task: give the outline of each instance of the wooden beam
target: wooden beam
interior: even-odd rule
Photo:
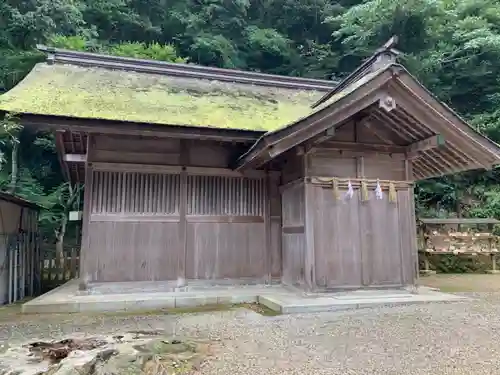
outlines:
[[[333,141],[331,142],[326,142],[316,149],[317,150],[321,149],[330,150],[352,151],[365,152],[370,152],[385,153],[389,154],[394,153],[400,153],[404,154],[408,149],[404,146],[381,144],[358,143],[354,142]]]
[[[436,148],[445,144],[445,140],[442,135],[438,134],[423,140],[415,142],[407,147],[406,153],[410,154],[414,153],[427,151]]]
[[[184,126],[165,125],[107,120],[84,119],[56,116],[33,115],[23,114],[20,118],[22,124],[26,126],[33,126],[38,129],[55,130],[66,130],[75,132],[107,134],[115,135],[119,134],[124,135],[144,136],[186,139],[197,139],[247,143],[248,142],[254,142],[260,138],[264,133],[263,131],[252,131],[225,129]]]
[[[122,163],[94,162],[92,163],[93,170],[123,172],[134,172],[155,173],[178,174],[184,170],[189,175],[209,175],[235,177],[260,178],[264,178],[266,175],[265,171],[259,170],[249,170],[240,172],[225,168],[207,167],[183,167],[179,165],[152,165],[144,164]],[[279,175],[279,172],[268,172],[272,175]]]
[[[380,133],[380,131],[369,121],[373,118],[370,116],[366,116],[363,120],[359,122],[359,125],[366,128],[372,134],[383,142],[387,143],[391,143],[391,140],[386,137]]]
[[[85,154],[65,154],[63,157],[63,158],[65,162],[84,163],[87,161],[87,155]]]
[[[63,175],[67,181],[71,181],[71,176],[69,168],[64,158],[66,154],[63,137],[63,132],[61,131],[57,131],[55,135],[56,147],[57,149],[58,157],[61,167],[63,171]]]
[[[316,145],[320,144],[334,137],[336,132],[336,128],[332,126],[312,139],[308,142],[307,143],[307,149],[309,149]]]
[[[392,88],[398,96],[398,106],[406,113],[410,114],[417,121],[443,134],[447,140],[447,149],[451,145],[462,152],[467,159],[471,161],[469,165],[480,165],[484,168],[488,169],[493,156],[491,152],[484,143],[488,142],[484,138],[471,135],[464,129],[459,126],[456,122],[449,118],[450,113],[441,113],[436,107],[440,106],[439,102],[432,98],[428,102],[422,99],[428,94],[422,90],[417,94],[408,86],[402,80],[399,76],[398,81],[401,85],[400,89],[396,85]],[[432,101],[436,102],[431,105]]]

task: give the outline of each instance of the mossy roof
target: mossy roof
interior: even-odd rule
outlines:
[[[76,65],[40,63],[14,88],[0,97],[0,110],[19,113],[137,122],[159,124],[264,131],[273,131],[283,127],[311,113],[311,105],[322,96],[323,92],[311,90],[299,90],[181,77],[95,67],[85,67]]]

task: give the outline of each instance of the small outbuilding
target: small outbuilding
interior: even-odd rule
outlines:
[[[40,291],[40,269],[41,265],[38,226],[38,218],[40,207],[33,203],[9,193],[0,192],[0,305],[15,302],[29,296],[36,296]]]
[[[416,228],[413,187],[415,181],[473,169],[489,169],[500,162],[500,147],[480,134],[428,91],[397,60],[392,40],[338,85],[330,81],[299,78],[77,52],[41,47],[49,56],[48,62],[39,64],[19,85],[0,97],[0,110],[17,113],[23,125],[56,130],[57,145],[67,179],[85,184],[81,274],[90,284],[107,282],[171,281],[177,285],[195,281],[208,283],[280,283],[314,291],[411,286],[418,277]]]

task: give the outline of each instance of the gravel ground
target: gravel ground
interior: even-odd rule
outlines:
[[[162,329],[179,334],[213,339],[216,344],[215,355],[201,372],[205,375],[312,374],[396,374],[400,375],[413,374],[500,374],[500,346],[498,342],[500,331],[500,292],[469,293],[470,300],[461,302],[364,309],[346,312],[266,317],[244,310],[176,316],[170,315],[122,316],[84,316],[80,315],[18,316],[14,311],[0,310],[0,339],[11,344],[36,338],[58,338],[76,332],[83,332],[87,334],[121,332],[133,329]]]

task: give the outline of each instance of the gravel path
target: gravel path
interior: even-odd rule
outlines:
[[[472,300],[456,303],[417,305],[375,309],[371,308],[346,312],[266,317],[244,310],[177,316],[168,315],[158,316],[84,316],[78,315],[22,316],[20,321],[16,313],[0,315],[0,339],[11,344],[36,338],[60,337],[75,332],[83,332],[87,334],[119,332],[132,329],[162,329],[180,334],[213,339],[218,344],[215,355],[202,371],[204,375],[315,374],[399,374],[468,374],[472,375],[500,373],[500,293],[471,294]]]

